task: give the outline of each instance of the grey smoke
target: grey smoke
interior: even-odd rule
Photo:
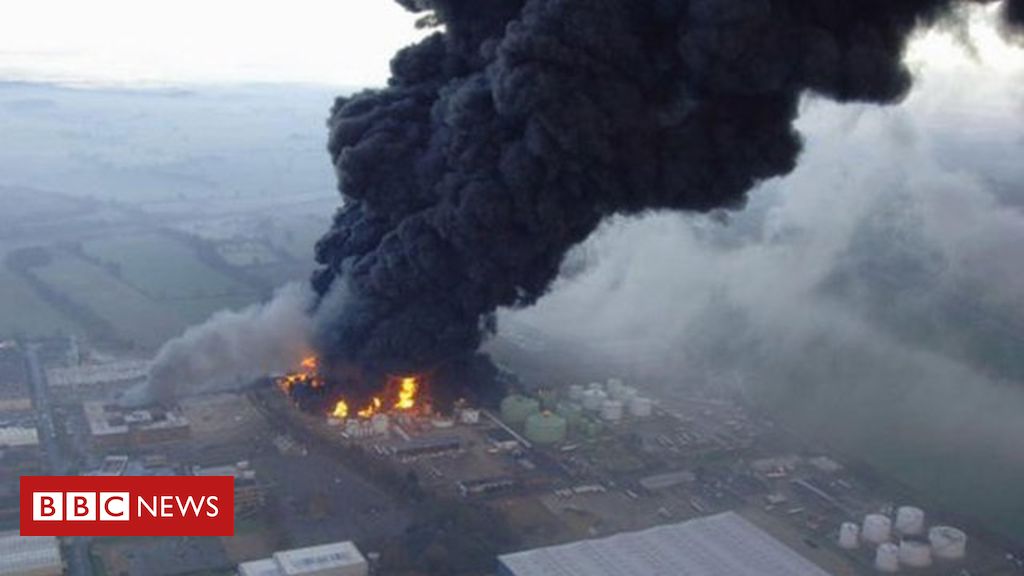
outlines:
[[[303,355],[311,350],[309,339],[313,321],[308,312],[312,302],[312,292],[305,283],[293,283],[280,288],[271,300],[236,311],[223,311],[215,314],[205,323],[189,328],[184,334],[166,343],[154,358],[147,383],[126,393],[122,401],[131,404],[169,401],[184,395],[238,388],[247,384],[253,379],[270,373],[287,371],[297,365]]]
[[[840,107],[818,99],[805,99],[797,127],[808,142],[799,167],[789,176],[766,183],[752,192],[748,208],[724,225],[705,217],[658,214],[611,221],[569,261],[590,263],[590,268],[561,277],[553,292],[530,309],[504,313],[499,324],[508,332],[535,331],[556,342],[580,342],[601,358],[613,358],[634,381],[669,396],[702,388],[721,393],[724,385],[783,416],[785,421],[811,437],[885,467],[901,478],[928,487],[936,497],[960,511],[983,516],[1008,533],[1023,537],[1024,498],[1016,487],[1024,484],[1024,387],[1024,193],[1022,165],[1020,75],[993,79],[976,62],[949,73],[920,68],[915,89],[900,108]]]

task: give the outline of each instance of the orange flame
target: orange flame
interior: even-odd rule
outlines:
[[[357,412],[357,416],[361,418],[370,418],[380,411],[382,405],[382,401],[378,397],[374,397],[369,405],[362,409]]]
[[[368,419],[385,411],[385,405],[390,403],[390,409],[397,411],[410,411],[417,408],[417,397],[421,387],[415,376],[398,378],[398,386],[391,385],[379,395],[372,397],[369,403],[360,409],[354,411],[344,397],[338,398],[330,414],[332,418],[343,419],[354,417]],[[298,370],[277,379],[277,386],[288,395],[296,385],[315,389],[322,388],[325,384],[319,373],[319,361],[314,355],[302,359]]]
[[[404,411],[411,410],[416,407],[416,399],[419,388],[419,385],[415,377],[403,377],[401,380],[398,395],[398,399],[394,406],[395,409]]]
[[[294,386],[299,385],[305,385],[315,388],[321,387],[323,383],[318,374],[318,362],[316,357],[312,356],[303,359],[300,364],[300,370],[281,377],[277,379],[277,384],[280,389],[288,394]]]

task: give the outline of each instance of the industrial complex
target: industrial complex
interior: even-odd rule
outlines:
[[[61,557],[61,552],[57,538],[51,537],[21,537],[16,531],[0,533],[0,575],[7,576],[58,576],[64,573],[65,567]]]
[[[231,538],[35,539],[8,533],[0,539],[0,574],[126,574],[353,575],[411,574],[422,561],[435,573],[580,576],[665,574],[833,576],[889,574],[1007,576],[1024,573],[1011,545],[895,484],[882,483],[823,447],[793,439],[771,421],[733,399],[707,395],[679,401],[659,400],[623,377],[557,386],[521,383],[493,407],[462,400],[443,413],[434,408],[425,385],[407,378],[365,406],[336,406],[322,414],[299,409],[284,386],[269,383],[239,391],[181,398],[176,404],[123,408],[117,395],[138,383],[138,361],[127,359],[82,360],[72,339],[45,343],[9,343],[0,349],[3,389],[0,434],[0,522],[9,530],[17,529],[17,476],[27,474],[153,475],[186,474],[235,477],[237,534]],[[458,543],[424,531],[417,518],[433,508],[482,520],[489,529],[507,525],[518,537],[454,555]]]

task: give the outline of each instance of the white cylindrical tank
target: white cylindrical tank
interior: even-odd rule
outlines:
[[[880,514],[870,514],[864,517],[861,535],[865,541],[875,544],[881,544],[889,541],[891,537],[892,522],[887,516]]]
[[[570,385],[568,394],[570,399],[575,402],[580,402],[583,398],[585,390],[586,390],[584,386],[580,384],[574,384]]]
[[[928,538],[934,557],[944,560],[958,560],[964,558],[966,554],[966,547],[967,537],[965,533],[959,529],[948,526],[934,526],[928,532]]]
[[[918,535],[924,533],[925,521],[925,514],[923,510],[919,508],[911,506],[903,506],[898,508],[894,525],[895,530],[902,535]]]
[[[622,402],[617,400],[606,400],[601,407],[601,416],[604,420],[611,421],[617,421],[622,419],[623,415],[624,406]]]
[[[932,553],[929,544],[921,540],[909,539],[905,539],[900,542],[899,549],[899,559],[900,563],[906,566],[916,568],[922,568],[930,566],[932,562]]]
[[[855,549],[859,547],[859,540],[860,528],[856,523],[850,522],[843,522],[840,527],[838,539],[838,544],[841,548],[849,550]]]
[[[362,431],[362,425],[360,421],[356,419],[350,419],[346,421],[345,429],[346,433],[352,436],[359,437]]]
[[[875,558],[875,566],[876,570],[886,573],[894,573],[899,571],[899,547],[892,543],[884,543],[877,547]]]
[[[630,400],[629,405],[630,414],[635,417],[644,418],[651,416],[653,409],[653,402],[651,399],[637,396]]]
[[[374,433],[380,435],[387,434],[390,425],[389,418],[386,414],[376,414],[371,418],[371,423]]]
[[[585,392],[583,399],[583,405],[586,410],[596,412],[600,410],[607,397],[605,393],[599,390],[590,389]]]
[[[478,409],[470,408],[465,408],[460,411],[459,418],[462,423],[469,425],[478,424],[480,420],[480,412]]]

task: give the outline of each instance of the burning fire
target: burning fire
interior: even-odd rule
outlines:
[[[392,381],[379,395],[373,396],[367,404],[358,410],[353,410],[348,400],[343,397],[337,400],[329,416],[339,419],[346,419],[354,416],[363,419],[368,419],[387,410],[406,412],[414,410],[418,407],[418,396],[421,385],[415,376],[405,376]],[[324,387],[325,383],[319,372],[319,363],[316,357],[310,356],[301,361],[299,371],[283,376],[277,380],[279,388],[288,395],[297,386],[304,386],[316,389]]]
[[[374,397],[369,405],[362,409],[357,412],[357,416],[361,418],[371,418],[375,414],[379,412],[382,405],[382,402],[379,397]]]
[[[398,399],[394,406],[395,410],[406,411],[416,408],[416,397],[418,392],[419,386],[415,377],[401,377],[398,393]]]
[[[287,394],[296,386],[308,386],[312,388],[319,388],[323,386],[323,380],[319,377],[317,357],[310,356],[303,359],[300,364],[300,370],[282,377],[277,380],[278,387]]]

